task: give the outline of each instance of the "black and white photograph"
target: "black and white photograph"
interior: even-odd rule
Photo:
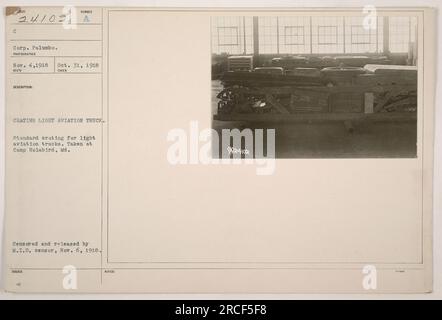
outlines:
[[[212,128],[220,133],[224,129],[275,129],[275,158],[415,158],[417,153],[417,102],[418,26],[416,16],[369,16],[356,12],[345,16],[293,14],[282,16],[215,16],[211,17],[212,77]]]
[[[442,209],[442,111],[442,59],[440,23],[442,4],[439,0],[350,2],[311,1],[194,3],[157,1],[153,4],[58,3],[38,0],[31,5],[8,4],[0,17],[6,30],[1,45],[3,121],[0,173],[3,188],[0,213],[0,300],[50,299],[158,299],[161,317],[153,317],[153,308],[146,308],[148,318],[169,319],[283,319],[299,310],[288,304],[291,300],[376,299],[440,299],[442,295],[442,219],[435,214]]]

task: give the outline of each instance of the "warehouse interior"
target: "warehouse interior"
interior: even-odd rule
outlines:
[[[284,16],[216,16],[211,19],[212,72],[212,127],[216,130],[239,128],[274,128],[276,132],[276,158],[416,158],[417,125],[418,31],[417,18],[412,16],[380,16],[368,19],[360,14],[340,16],[299,15],[291,14]]]

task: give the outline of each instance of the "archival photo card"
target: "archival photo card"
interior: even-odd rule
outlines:
[[[352,8],[168,9],[140,7],[7,7],[6,14],[6,93],[5,138],[6,170],[4,264],[5,287],[8,292],[201,293],[423,293],[432,291],[432,231],[434,102],[436,78],[436,11],[428,8],[376,7]]]

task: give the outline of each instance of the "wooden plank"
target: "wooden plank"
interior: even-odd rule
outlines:
[[[387,105],[388,106],[384,106],[389,109],[389,108],[393,108],[398,106],[410,104],[416,104],[417,102],[416,97],[408,97],[403,99],[392,103]]]
[[[273,114],[269,113],[265,114],[256,114],[252,113],[242,114],[228,114],[214,115],[213,119],[223,121],[239,121],[274,122],[295,122],[318,121],[343,121],[347,120],[356,121],[380,121],[378,122],[387,121],[416,121],[417,117],[415,112],[384,112],[382,113],[374,113],[370,114],[360,113],[309,113],[287,114]]]
[[[266,94],[266,101],[272,105],[279,113],[284,114],[290,114],[290,112],[280,103],[270,94]]]
[[[402,72],[406,73],[408,71],[412,75],[416,75],[417,73],[417,66],[399,65],[382,65],[372,64],[368,64],[364,66],[364,69],[374,73],[388,74],[392,73],[395,74],[395,72]]]
[[[404,92],[416,90],[416,85],[410,84],[405,85],[356,85],[336,86],[332,87],[320,86],[292,86],[272,87],[252,88],[232,88],[231,90],[234,92],[252,95],[260,95],[269,94],[273,95],[288,94],[295,94],[298,90],[314,92],[321,93],[347,93],[383,92],[395,90],[399,89]]]
[[[374,94],[372,93],[365,93],[364,98],[364,112],[367,114],[372,114],[374,111]]]
[[[401,90],[391,90],[393,91],[388,91],[383,98],[379,100],[375,108],[375,112],[380,112],[388,102],[391,98],[399,94]]]

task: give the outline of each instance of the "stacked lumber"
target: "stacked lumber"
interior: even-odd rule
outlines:
[[[310,60],[306,57],[300,56],[289,56],[285,57],[281,57],[273,58],[271,64],[272,62],[272,66],[281,67],[285,69],[290,69],[300,67],[304,67],[308,65],[308,60]]]
[[[311,77],[317,77],[317,78],[321,77],[321,71],[316,68],[296,68],[292,70],[287,70],[286,73],[288,75],[304,76]]]
[[[290,56],[273,58],[271,61],[271,65],[275,67],[281,67],[285,70],[291,70],[297,68],[315,68],[320,69],[328,67],[362,67],[367,64],[386,65],[390,64],[391,62],[387,56],[354,56],[346,55],[344,56],[311,56],[307,57],[301,56]]]
[[[363,67],[367,73],[358,77],[356,80],[356,84],[379,85],[388,85],[392,84],[401,85],[417,85],[417,66],[391,65],[382,65],[368,64]]]
[[[254,72],[260,73],[271,74],[277,74],[281,75],[284,74],[284,69],[280,67],[258,67],[254,69]]]
[[[320,86],[324,85],[323,79],[318,77],[314,77],[302,75],[271,74],[259,72],[227,72],[222,76],[221,80],[225,88],[231,86],[258,87],[272,87],[295,86]]]
[[[253,67],[253,57],[251,56],[231,56],[227,58],[228,70],[231,71],[251,71]]]
[[[326,81],[335,84],[348,84],[353,83],[353,80],[359,75],[366,73],[365,69],[357,67],[328,67],[321,70],[321,73]]]
[[[341,66],[352,67],[360,67],[370,63],[370,58],[366,56],[337,56],[334,58],[337,63],[337,65]]]
[[[377,75],[385,75],[397,77],[417,78],[417,66],[394,65],[384,65],[368,64],[364,66],[364,68],[367,72],[376,74]]]

